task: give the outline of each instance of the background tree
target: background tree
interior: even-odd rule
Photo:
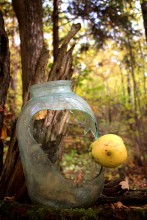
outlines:
[[[142,13],[143,16],[144,26],[146,38],[146,42],[147,40],[147,1],[146,0],[142,0],[140,1],[141,5]]]
[[[53,13],[52,17],[53,23],[53,53],[54,61],[56,57],[58,52],[59,44],[59,12],[58,8],[59,0],[54,0],[53,3]]]
[[[103,43],[108,39],[113,39],[117,42],[119,41],[121,37],[120,33],[124,32],[125,33],[126,31],[131,33],[132,29],[131,30],[131,25],[130,14],[125,11],[125,5],[127,5],[131,4],[131,0],[127,1],[122,0],[118,1],[112,1],[108,0],[104,1],[95,1],[91,0],[85,1],[82,0],[78,1],[70,0],[68,4],[68,6],[67,10],[70,14],[82,19],[83,20],[87,21],[87,25],[90,30],[89,34],[91,34],[94,36],[96,44],[98,48],[103,46]]]
[[[9,44],[7,35],[5,31],[4,24],[3,15],[2,17],[2,13],[0,10],[0,135],[0,174],[1,174],[3,167],[3,147],[4,149],[3,141],[5,134],[5,118],[7,113],[5,107],[6,97],[10,81],[10,59],[9,48]]]

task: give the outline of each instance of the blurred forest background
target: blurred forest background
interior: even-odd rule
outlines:
[[[127,176],[132,188],[146,188],[147,166],[147,0],[80,0],[52,0],[38,0],[38,5],[43,11],[38,13],[38,17],[42,16],[43,36],[45,45],[48,50],[49,56],[45,70],[46,74],[50,71],[56,56],[58,48],[69,31],[73,23],[81,23],[81,29],[74,38],[75,44],[72,67],[73,71],[72,78],[75,83],[75,92],[85,99],[89,103],[95,114],[98,123],[99,135],[110,133],[114,133],[121,136],[124,140],[129,154],[128,159],[122,166],[116,169],[107,170],[105,174],[107,179],[113,179],[114,177]],[[15,123],[20,112],[22,105],[29,83],[29,78],[21,71],[25,72],[23,65],[25,61],[20,58],[24,56],[20,46],[20,40],[25,50],[33,50],[33,46],[29,48],[28,38],[24,39],[23,31],[20,28],[22,24],[27,26],[24,12],[24,19],[23,23],[20,13],[21,11],[20,2],[26,5],[27,10],[31,12],[29,8],[36,1],[30,0],[25,1],[9,0],[0,0],[0,10],[3,16],[6,31],[9,40],[10,56],[10,72],[11,78],[4,110],[3,125],[1,129],[1,141],[4,146],[3,157],[1,153],[1,172],[2,174],[1,181],[4,175],[3,171]],[[33,60],[33,52],[30,52]]]

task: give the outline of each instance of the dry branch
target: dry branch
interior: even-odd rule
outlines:
[[[80,23],[76,24],[73,24],[71,28],[71,29],[68,34],[65,38],[60,48],[59,48],[57,56],[55,61],[53,65],[49,74],[48,80],[50,81],[53,80],[66,79],[67,76],[69,79],[68,75],[71,67],[71,63],[72,57],[71,57],[74,45],[73,47],[72,45],[70,52],[67,52],[68,45],[70,41],[76,34],[80,29],[81,27]],[[67,63],[69,65],[64,65]],[[66,72],[66,76],[65,74]]]
[[[0,180],[0,198],[2,199],[7,196],[14,196],[15,200],[19,200],[25,197],[26,192],[26,188],[24,182],[24,177],[20,158],[15,131],[14,127],[14,135],[12,135],[11,141],[9,149],[4,167]],[[72,75],[72,53],[74,45],[67,51],[68,45],[70,41],[80,29],[81,25],[79,24],[73,24],[70,31],[65,38],[58,52],[57,57],[52,67],[48,77],[48,81],[55,80],[66,79],[70,79]],[[47,148],[53,144],[57,145],[56,146],[55,150],[58,150],[60,142],[61,142],[64,131],[64,128],[61,133],[61,127],[63,128],[62,120],[65,116],[59,113],[55,112],[55,113],[51,115],[51,122],[50,127],[51,125],[52,136],[48,131],[48,127],[44,127],[44,123],[38,121],[35,126],[41,126],[44,135],[43,137],[38,137],[38,135],[36,132],[36,139],[40,138],[43,140],[43,144],[44,148]],[[45,70],[48,58],[48,54],[47,49],[43,48],[36,64],[35,69],[36,71],[34,77],[33,82],[30,82],[30,85],[42,82],[42,79],[45,80]],[[52,162],[57,159],[52,156],[54,152],[49,151],[50,156],[48,157],[52,158]],[[25,104],[28,98],[28,94],[26,94],[26,98],[24,101]],[[61,121],[61,126],[59,125]],[[47,139],[46,137],[47,134]]]
[[[36,140],[40,143],[42,143],[43,149],[46,153],[51,161],[56,164],[58,158],[57,157],[60,147],[61,149],[61,144],[65,131],[63,124],[63,122],[67,116],[67,113],[64,111],[50,111],[52,112],[48,112],[48,114],[45,120],[36,121],[35,124],[34,136]],[[62,80],[71,79],[72,73],[72,53],[74,48],[74,44],[71,46],[69,50],[68,49],[69,44],[71,40],[81,28],[81,26],[78,22],[78,24],[73,24],[70,31],[69,32],[63,41],[62,45],[61,46],[58,51],[56,58],[51,69],[49,73],[48,79],[49,81],[54,80]],[[38,129],[43,131],[39,133],[42,135],[38,135]],[[45,122],[50,121],[50,124]]]
[[[96,205],[101,205],[111,203],[115,203],[119,201],[124,204],[127,205],[140,205],[145,204],[143,205],[147,204],[147,189],[142,189],[144,190],[129,190],[125,195],[119,196],[113,196],[109,197],[103,196],[98,199],[96,203]]]

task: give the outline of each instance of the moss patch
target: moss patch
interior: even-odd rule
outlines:
[[[99,209],[93,210],[92,208],[84,209],[85,208],[77,209],[79,208],[73,209],[57,209],[49,208],[45,206],[46,207],[40,207],[40,208],[35,207],[30,210],[27,211],[26,215],[29,219],[34,220],[52,219],[62,219],[60,220],[69,219],[80,219],[84,220],[93,219],[97,219],[97,216],[100,211]]]
[[[129,220],[146,220],[147,218],[147,205],[135,207],[137,206],[132,206],[124,208],[112,208],[112,204],[107,204],[98,206],[94,206],[86,209],[86,208],[64,209],[60,209],[50,208],[46,206],[38,205],[26,204],[22,204],[15,202],[0,201],[0,219],[10,220],[13,219],[17,220],[21,219],[22,220],[28,220],[26,219],[33,220],[67,220],[65,219],[74,220],[79,220],[77,219],[84,220],[91,220],[99,219],[97,220],[114,219],[114,216],[116,220],[122,219]]]

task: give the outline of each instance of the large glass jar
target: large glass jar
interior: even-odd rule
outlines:
[[[17,135],[20,153],[27,187],[29,195],[32,201],[58,208],[64,208],[87,207],[93,204],[98,198],[103,190],[104,180],[102,167],[96,164],[89,154],[88,149],[91,142],[98,138],[96,119],[89,105],[80,97],[71,91],[71,81],[65,80],[59,80],[31,86],[30,89],[30,99],[27,104],[23,107],[22,111],[18,119],[17,126]]]

